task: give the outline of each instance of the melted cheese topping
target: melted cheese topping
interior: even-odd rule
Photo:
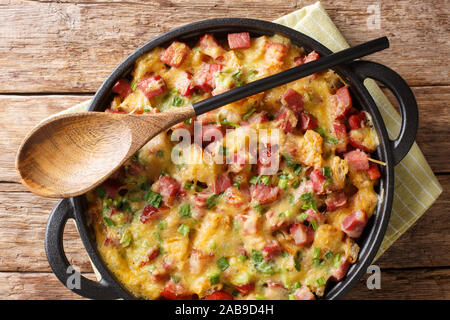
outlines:
[[[94,228],[99,252],[105,263],[126,288],[136,296],[151,299],[168,296],[166,290],[175,298],[196,295],[201,298],[219,290],[230,293],[237,299],[291,299],[300,286],[306,286],[318,296],[323,295],[327,282],[345,261],[356,262],[359,246],[341,230],[342,221],[355,210],[364,210],[369,218],[378,202],[373,183],[365,171],[352,171],[342,155],[337,154],[331,109],[337,83],[342,86],[342,81],[332,70],[313,75],[223,107],[204,116],[210,122],[220,123],[223,119],[236,125],[213,150],[241,151],[248,142],[245,133],[250,127],[257,130],[277,128],[276,116],[283,103],[281,98],[288,88],[296,90],[303,98],[305,112],[315,117],[320,130],[295,130],[287,133],[281,132],[279,149],[283,156],[279,172],[264,183],[272,189],[282,186],[276,200],[262,206],[252,195],[252,179],[258,176],[255,165],[244,165],[240,168],[207,160],[208,153],[199,145],[189,143],[179,151],[182,162],[175,165],[170,159],[176,143],[170,140],[171,130],[161,133],[140,150],[111,180],[120,181],[120,187],[109,197],[111,185],[105,185],[87,194],[91,221]],[[183,72],[188,71],[194,75],[201,69],[202,63],[215,63],[212,58],[203,53],[200,46],[194,46],[180,67],[170,67],[159,61],[164,48],[157,48],[141,57],[137,62],[132,73],[133,92],[124,99],[116,96],[111,105],[112,110],[130,113],[162,112],[209,97],[210,93],[195,92],[191,97],[183,97],[174,89]],[[252,38],[250,49],[227,50],[220,62],[223,66],[222,71],[215,75],[216,91],[224,91],[235,85],[244,84],[294,66],[294,58],[304,56],[304,50],[290,44],[289,40],[279,36]],[[149,75],[156,74],[162,77],[168,90],[163,94],[149,99],[135,84]],[[317,194],[306,188],[311,169],[331,168],[325,194]],[[314,240],[307,244],[297,246],[289,227],[297,222],[314,229]],[[163,200],[158,204],[161,189],[158,183],[162,175],[178,182],[180,189],[176,197],[170,201]],[[324,212],[327,195],[342,189],[348,199],[348,205],[329,212]],[[282,43],[289,48],[282,61],[267,61],[266,50],[267,42]],[[354,133],[367,140],[370,148],[375,149],[378,139],[370,125]],[[217,195],[211,190],[217,180],[224,173],[231,177],[232,186]],[[322,212],[323,222],[316,221],[310,225],[305,219],[305,212],[313,208]],[[268,115],[269,121],[243,124],[250,112],[254,115],[262,112]],[[144,210],[150,207],[158,207],[155,214],[146,221]],[[270,256],[269,244],[277,244],[276,253]],[[242,288],[250,284],[255,288],[247,292]],[[305,193],[311,196],[311,201],[305,200]],[[191,164],[193,158],[198,159],[197,163]]]

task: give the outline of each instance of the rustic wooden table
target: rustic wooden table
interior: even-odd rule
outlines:
[[[271,20],[314,2],[302,1],[239,0],[235,1],[201,0],[113,1],[16,1],[0,0],[0,111],[2,115],[0,141],[0,279],[0,299],[76,299],[80,298],[60,284],[49,268],[44,251],[44,233],[47,217],[57,200],[38,197],[26,191],[19,182],[14,167],[15,153],[22,138],[41,119],[91,97],[104,79],[122,59],[152,38],[177,26],[203,19],[217,17],[249,17]],[[403,1],[377,1],[381,10],[381,29],[369,30],[366,25],[368,4],[365,0],[351,0],[332,1],[324,0],[322,4],[351,45],[383,35],[389,36],[392,45],[388,51],[374,55],[371,59],[386,64],[401,74],[413,88],[420,110],[420,126],[417,140],[444,189],[444,193],[417,223],[394,244],[376,263],[382,268],[381,290],[368,290],[364,282],[367,276],[348,294],[347,299],[450,299],[450,237],[448,216],[450,205],[450,130],[449,27],[449,0]],[[64,246],[72,263],[81,267],[82,272],[93,278],[92,270],[72,222],[65,232]]]

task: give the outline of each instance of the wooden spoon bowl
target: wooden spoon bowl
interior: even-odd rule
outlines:
[[[66,197],[79,195],[100,184],[148,141],[160,132],[185,119],[195,116],[194,110],[190,107],[179,108],[176,112],[168,112],[149,115],[132,115],[98,112],[67,114],[51,118],[43,122],[30,132],[19,149],[16,161],[16,167],[21,177],[21,181],[30,191],[46,197]]]

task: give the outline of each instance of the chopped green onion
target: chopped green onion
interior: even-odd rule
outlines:
[[[177,230],[178,233],[184,236],[187,236],[188,235],[190,231],[190,227],[189,226],[185,224],[181,224]]]
[[[302,215],[301,213],[299,217],[300,219],[301,220],[305,220],[309,217],[308,216],[306,213],[302,213]]]
[[[173,282],[178,283],[181,279],[181,278],[174,275],[171,275],[170,277]]]
[[[127,232],[124,232],[121,238],[120,243],[125,247],[129,246],[131,242],[132,238],[131,239],[131,235],[129,231],[125,231]]]
[[[238,260],[239,262],[243,262],[247,260],[247,257],[243,255],[239,255],[241,256],[238,256]]]
[[[189,190],[192,188],[193,184],[191,183],[185,183],[184,185],[184,189]]]
[[[242,120],[247,121],[250,117],[256,110],[255,108],[251,108],[249,111],[248,110],[246,114],[244,114],[244,117],[243,115]]]
[[[320,257],[321,252],[321,248],[319,247],[314,247],[313,256],[314,259],[319,259]]]
[[[162,244],[163,240],[161,236],[158,232],[154,232],[153,235],[160,244],[161,242]]]
[[[334,267],[339,267],[341,265],[340,256],[342,256],[338,253],[339,254],[336,254],[333,261]]]
[[[184,99],[178,96],[176,96],[173,98],[172,105],[175,106],[180,106],[184,103]]]
[[[192,124],[192,118],[188,118],[190,119],[186,119],[184,122],[185,124],[190,125]]]
[[[326,281],[323,276],[321,277],[316,281],[319,286],[324,286],[326,283]]]
[[[219,268],[223,271],[224,271],[229,267],[229,263],[227,259],[225,257],[221,257],[221,258],[217,260],[217,264]]]
[[[330,251],[328,251],[324,256],[326,257],[324,258],[330,259],[333,255],[334,254]]]
[[[265,213],[267,209],[261,204],[258,204],[252,207],[257,211],[261,213]]]
[[[191,211],[190,204],[184,204],[179,207],[179,211],[178,212],[180,217],[183,218],[187,218],[191,217]]]
[[[167,222],[165,220],[161,220],[159,221],[157,226],[159,230],[165,230],[167,227]]]
[[[311,219],[311,220],[310,222],[313,228],[314,231],[315,229],[315,232],[318,228],[318,227],[317,223],[315,219]]]
[[[300,181],[299,180],[295,180],[292,185],[293,188],[296,189],[300,186]]]
[[[253,249],[252,252],[251,258],[252,260],[255,264],[260,263],[263,261],[263,256],[261,252],[257,250]]]
[[[301,173],[302,169],[302,165],[298,164],[297,163],[294,167],[294,174],[299,175]]]
[[[234,185],[236,188],[237,189],[239,190],[240,188],[240,182],[236,181],[235,180]]]
[[[218,202],[221,194],[214,194],[207,198],[206,202],[206,206],[209,210],[213,208]]]
[[[161,204],[162,200],[162,198],[161,194],[151,191],[153,190],[148,190],[144,196],[144,200],[155,208],[159,208]]]
[[[239,124],[230,122],[228,120],[224,119],[220,121],[221,124],[225,126],[230,126],[235,128],[239,127]]]
[[[265,296],[257,294],[256,296],[255,294],[255,299],[258,300],[267,300],[267,298]]]
[[[295,294],[289,294],[288,299],[291,300],[296,300],[296,298]]]
[[[158,150],[157,153],[156,153],[159,158],[163,158],[164,154],[165,153],[161,150]]]
[[[209,276],[210,284],[211,285],[215,285],[219,283],[220,281],[220,273],[216,273],[214,274],[213,274]]]
[[[103,217],[103,218],[107,225],[111,227],[116,225],[115,224],[115,223],[111,218],[107,217]]]

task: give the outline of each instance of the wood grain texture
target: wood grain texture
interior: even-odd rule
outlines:
[[[273,5],[268,0],[246,1],[191,0],[177,1],[164,0],[149,2],[84,1],[80,3],[13,1],[1,0],[0,21],[0,70],[0,92],[94,92],[110,72],[131,52],[156,36],[178,26],[203,19],[222,17],[246,17],[272,20],[315,1],[287,1]],[[353,1],[345,0],[336,5],[335,1],[323,0],[322,4],[350,44],[354,45],[387,34],[391,42],[391,50],[374,55],[370,59],[384,63],[398,72],[412,85],[449,85],[448,69],[441,66],[448,64],[450,32],[449,34],[448,5],[446,0],[420,2],[402,1],[380,1],[381,28],[372,30],[367,28],[368,4],[362,0]]]
[[[14,167],[15,155],[23,138],[38,122],[55,113],[90,98],[90,96],[58,95],[31,96],[27,95],[20,96],[0,95],[0,113],[2,117],[0,124],[0,150],[5,151],[0,154],[0,177],[0,181],[13,182],[18,182],[19,178]],[[441,150],[450,150],[450,128],[448,124],[450,120],[450,106],[448,102],[450,98],[450,87],[433,86],[412,88],[418,102],[420,119],[417,140],[434,172],[450,172],[450,163],[447,159],[447,154]]]
[[[0,187],[0,246],[0,271],[7,272],[23,271],[30,272],[50,272],[46,258],[43,245],[46,222],[49,214],[57,201],[53,199],[43,198],[27,192],[21,185],[14,183],[2,183]],[[444,186],[444,193],[420,220],[397,241],[376,263],[384,268],[450,267],[450,256],[446,253],[450,252],[450,234],[449,225],[441,222],[447,221],[450,202],[449,192],[450,188],[450,175],[439,176],[440,183]],[[86,272],[92,271],[88,259],[77,231],[73,224],[69,223],[64,234],[64,247],[71,262]]]
[[[381,270],[381,289],[377,290],[369,290],[366,285],[366,275],[349,293],[344,299],[358,299],[362,300],[379,299],[450,299],[450,269],[443,269],[396,270]],[[81,297],[71,292],[60,283],[52,273],[31,273],[9,272],[0,272],[0,298],[5,299],[27,299],[40,300],[63,299],[82,299]],[[92,279],[95,279],[94,273],[82,274]]]

